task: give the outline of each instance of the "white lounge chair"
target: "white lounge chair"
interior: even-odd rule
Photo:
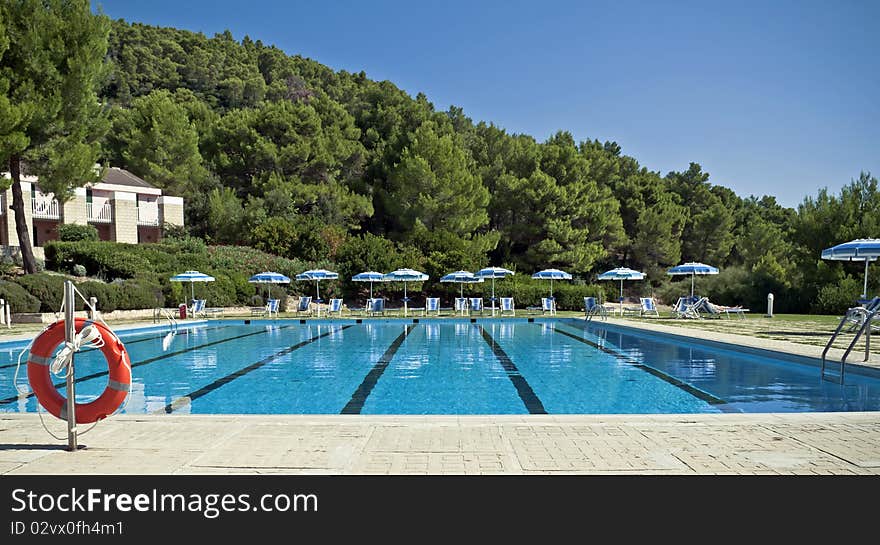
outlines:
[[[483,315],[483,298],[469,298],[468,300],[469,310],[469,314],[472,313],[478,312]]]
[[[589,318],[596,316],[599,316],[606,320],[608,313],[604,305],[599,304],[597,298],[588,296],[583,298],[584,302],[585,315]]]
[[[328,315],[333,313],[337,313],[340,318],[342,316],[343,300],[340,298],[331,298],[329,301]]]
[[[312,296],[301,296],[299,299],[296,310],[295,311],[296,315],[303,314],[311,314],[311,306]]]
[[[464,314],[468,309],[468,299],[463,297],[456,297],[454,300],[454,312]]]
[[[514,301],[513,297],[502,297],[499,299],[500,303],[500,315],[505,315],[505,313],[510,313],[510,315],[515,316],[515,312]]]
[[[541,308],[542,314],[548,313],[552,315],[556,314],[555,298],[550,297],[542,298]]]
[[[640,304],[641,308],[640,311],[640,316],[645,316],[652,315],[660,318],[659,312],[656,306],[654,299],[651,297],[640,297]]]
[[[438,317],[440,314],[440,299],[436,297],[430,297],[426,299],[425,308],[424,312],[426,316],[430,313],[435,313]]]
[[[381,315],[385,315],[385,309],[384,298],[375,298],[373,299],[368,299],[367,306],[367,312],[370,316]]]

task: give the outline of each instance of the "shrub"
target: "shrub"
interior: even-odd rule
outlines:
[[[85,241],[99,241],[99,234],[97,229],[93,225],[67,224],[62,224],[58,226],[58,236],[60,241],[70,242]]]
[[[14,281],[40,302],[39,312],[59,312],[63,299],[63,293],[65,277],[57,274],[39,273],[20,276]]]
[[[87,274],[86,268],[82,265],[76,264],[72,266],[72,272],[75,276],[80,277],[85,277]]]
[[[10,281],[0,280],[0,298],[4,299],[10,306],[12,313],[31,313],[40,312],[41,301],[32,295],[20,285]]]
[[[853,306],[860,295],[862,290],[862,284],[857,280],[850,276],[846,276],[837,283],[824,286],[820,289],[814,306],[814,311],[821,314],[842,314],[849,308]]]
[[[115,289],[116,307],[119,310],[147,309],[166,306],[162,286],[142,279],[130,279],[126,280],[114,281],[112,285]]]
[[[45,253],[48,266],[53,270],[67,272],[71,272],[75,264],[83,265],[89,275],[111,279],[120,278],[132,278],[142,271],[154,270],[152,265],[144,256],[144,245],[132,245],[109,242],[80,241],[78,242],[50,242],[45,245]]]
[[[89,281],[78,284],[76,287],[88,301],[89,297],[94,297],[98,300],[97,309],[103,312],[111,312],[117,309],[117,302],[118,286],[111,284],[107,284],[95,281]],[[84,303],[78,298],[77,310],[84,308]]]

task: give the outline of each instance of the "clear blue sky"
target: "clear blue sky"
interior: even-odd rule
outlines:
[[[365,0],[361,1],[229,0],[92,0],[110,17],[213,34],[229,29],[237,40],[246,35],[341,70],[364,71],[371,79],[390,80],[410,94],[424,92],[439,110],[458,105],[475,121],[493,122],[511,133],[527,133],[542,141],[562,128],[580,139],[615,140],[644,166],[662,173],[686,169],[690,161],[699,162],[714,183],[730,187],[742,196],[771,194],[785,206],[795,206],[824,186],[834,193],[865,170],[880,178],[880,0],[850,1],[591,1],[451,0],[434,2]]]

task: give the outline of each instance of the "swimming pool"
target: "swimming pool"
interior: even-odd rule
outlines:
[[[569,319],[425,319],[417,320],[248,320],[217,320],[182,328],[173,336],[165,328],[120,334],[131,356],[133,384],[124,412],[138,414],[588,414],[865,411],[880,411],[880,373],[848,372],[845,385],[820,380],[818,367],[763,354],[749,353],[612,326]],[[38,406],[33,395],[18,395],[12,383],[17,356],[27,342],[0,344],[0,412],[35,412]],[[99,351],[92,350],[76,356],[77,400],[85,403],[95,398],[107,384],[106,365]],[[19,375],[19,384],[27,382],[24,363]]]

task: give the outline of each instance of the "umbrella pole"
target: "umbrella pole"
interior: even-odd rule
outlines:
[[[406,280],[404,283],[404,296],[403,300],[404,304],[404,317],[408,316],[407,315],[407,301]]]
[[[494,318],[495,314],[495,289],[494,291],[495,283],[495,278],[493,275],[492,280],[492,315]]]
[[[623,279],[621,279],[620,282],[620,294],[619,299],[620,315],[622,318],[623,312],[622,306],[623,298]]]
[[[320,317],[320,306],[319,282],[320,281],[316,280],[316,297],[317,313],[317,317]]]
[[[695,273],[692,273],[692,282],[691,297],[693,300],[694,294],[694,287]]]
[[[864,285],[862,297],[863,299],[867,299],[867,293],[868,271],[869,261],[866,257],[865,262]]]

